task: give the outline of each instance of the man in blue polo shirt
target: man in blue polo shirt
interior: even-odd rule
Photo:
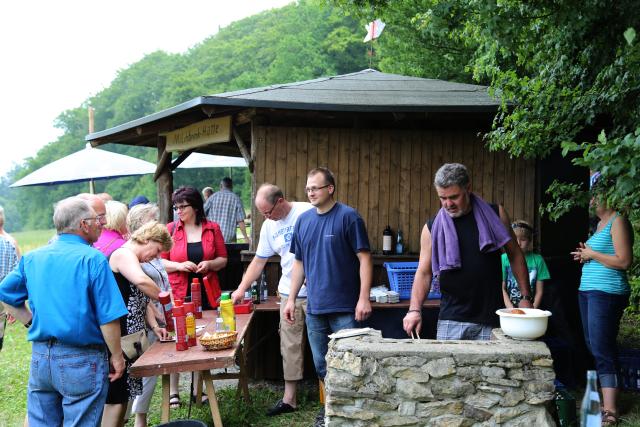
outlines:
[[[9,312],[29,328],[27,339],[32,342],[32,358],[27,397],[27,413],[30,427],[57,425],[100,426],[109,380],[113,381],[122,375],[125,365],[120,344],[120,318],[128,313],[106,258],[90,245],[100,236],[105,219],[103,215],[97,215],[87,202],[75,196],[61,201],[55,206],[53,220],[59,237],[54,242],[24,255],[16,268],[0,282],[0,298]],[[113,356],[108,359],[107,346]],[[29,309],[25,306],[28,299]]]
[[[357,327],[357,323],[369,317],[371,310],[369,298],[373,269],[368,237],[364,222],[356,210],[333,199],[336,188],[335,179],[331,171],[325,168],[315,168],[308,173],[306,191],[310,202],[315,208],[301,214],[296,223],[290,250],[295,256],[291,277],[291,288],[284,312],[285,318],[289,323],[295,322],[295,304],[296,298],[305,277],[307,290],[307,312],[306,319],[307,333],[317,374],[322,382],[326,373],[325,357],[328,349],[329,334],[344,329]],[[316,426],[324,426],[324,409],[316,419]]]

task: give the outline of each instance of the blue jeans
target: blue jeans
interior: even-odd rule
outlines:
[[[588,348],[594,358],[601,388],[617,388],[619,384],[618,376],[617,347],[616,341],[621,317],[625,308],[628,304],[629,294],[621,295],[598,291],[579,291],[579,305],[585,341]]]
[[[77,347],[55,342],[40,341],[32,343],[32,356],[27,398],[27,410],[30,427],[61,426],[96,426],[100,425],[108,388],[108,378],[109,366],[107,357],[106,346]]]
[[[343,329],[354,328],[358,328],[358,322],[356,322],[354,313],[343,313],[313,314],[307,313],[306,318],[307,334],[313,357],[314,364],[318,377],[323,381],[326,374],[326,362],[325,357],[328,350],[329,335]]]

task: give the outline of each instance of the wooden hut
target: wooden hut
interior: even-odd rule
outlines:
[[[305,200],[306,171],[318,166],[327,166],[335,173],[337,181],[337,199],[357,208],[365,220],[374,252],[380,251],[382,230],[389,224],[394,230],[403,229],[409,252],[418,252],[420,230],[429,216],[435,213],[439,205],[432,183],[434,173],[441,164],[454,161],[466,164],[471,172],[473,189],[486,199],[504,205],[513,218],[521,218],[536,223],[536,165],[534,160],[511,159],[503,152],[491,152],[485,146],[481,134],[489,129],[499,102],[489,96],[486,87],[390,74],[368,69],[356,73],[200,97],[171,108],[116,127],[88,135],[87,139],[94,146],[113,143],[153,147],[158,150],[158,167],[155,177],[158,184],[158,200],[165,219],[170,218],[170,196],[173,188],[171,170],[192,151],[215,154],[243,155],[253,174],[254,188],[262,182],[277,183],[291,200]],[[254,222],[254,243],[262,220],[252,205]],[[170,149],[183,154],[171,164]]]
[[[157,148],[157,169],[158,199],[164,221],[171,217],[172,170],[193,151],[204,153],[243,156],[253,176],[253,196],[260,183],[269,182],[279,185],[289,200],[306,200],[305,188],[307,171],[318,166],[326,166],[335,173],[337,184],[336,199],[357,208],[365,221],[374,255],[374,284],[387,281],[381,263],[398,258],[381,255],[382,235],[385,226],[403,230],[408,253],[399,259],[417,259],[420,232],[427,219],[436,213],[440,203],[432,184],[435,171],[445,162],[461,162],[471,171],[473,190],[489,201],[503,204],[513,219],[523,219],[533,223],[539,231],[536,238],[546,256],[557,257],[557,272],[575,280],[577,269],[568,267],[568,253],[586,230],[586,215],[568,219],[558,225],[541,220],[537,209],[545,188],[555,176],[562,175],[572,180],[586,179],[559,155],[545,161],[510,158],[506,153],[489,151],[481,136],[489,130],[500,103],[489,95],[487,87],[391,74],[369,69],[349,74],[204,96],[116,127],[90,134],[86,139],[94,146],[112,143]],[[255,248],[263,219],[252,204],[252,240]],[[270,290],[275,293],[279,272],[275,259],[268,271]],[[172,152],[180,154],[172,162]],[[244,260],[250,260],[252,253],[247,253]]]

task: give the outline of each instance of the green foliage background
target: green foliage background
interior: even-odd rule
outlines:
[[[88,184],[84,183],[41,187],[8,188],[8,184],[53,161],[85,147],[84,138],[88,132],[88,106],[95,108],[95,127],[97,131],[113,127],[203,95],[272,84],[290,82],[357,71],[368,67],[366,47],[362,42],[364,30],[354,17],[347,16],[338,8],[317,0],[303,0],[285,7],[264,12],[233,23],[181,54],[171,54],[161,51],[153,52],[120,72],[110,85],[75,108],[61,113],[54,124],[65,132],[61,137],[42,148],[35,157],[27,160],[0,180],[0,204],[5,207],[8,231],[51,228],[52,206],[54,202],[71,195],[88,191]],[[156,201],[156,188],[151,175],[96,182],[96,192],[109,192],[116,199],[127,202],[141,193]],[[221,178],[229,173],[229,169],[178,169],[174,174],[174,186],[193,185],[199,188],[210,186],[216,189]],[[231,170],[235,191],[240,194],[247,209],[250,203],[250,177],[247,169],[235,168]],[[111,145],[100,148],[141,158],[155,163],[157,154],[155,149]]]

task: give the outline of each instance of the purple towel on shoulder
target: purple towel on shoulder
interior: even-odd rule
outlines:
[[[445,270],[460,269],[461,264],[459,244],[457,234],[453,220],[442,207],[436,216],[431,228],[432,244],[432,271],[434,276]],[[478,227],[479,235],[479,248],[481,252],[493,252],[505,245],[512,237],[496,213],[488,203],[478,196],[472,193],[470,195],[473,214]]]

